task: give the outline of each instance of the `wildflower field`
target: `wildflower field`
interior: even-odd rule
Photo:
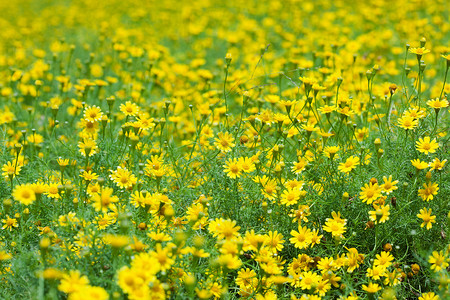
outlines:
[[[117,0],[100,1],[0,0],[0,242],[0,299],[297,299],[414,299],[427,300],[450,299],[450,216],[449,166],[450,25],[450,5],[447,0],[421,1],[274,0],[270,1],[237,0],[159,1]]]

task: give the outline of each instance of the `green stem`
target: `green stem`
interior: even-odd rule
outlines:
[[[445,87],[447,76],[449,68],[449,66],[447,66],[444,78],[443,86],[440,94],[439,99],[440,100],[442,99],[442,95]]]
[[[228,108],[227,101],[226,86],[228,74],[228,66],[227,64],[225,71],[225,75],[223,87],[223,91],[225,103],[226,111],[226,119],[227,127],[229,126],[228,121]]]

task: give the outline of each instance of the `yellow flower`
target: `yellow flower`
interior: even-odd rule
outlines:
[[[424,209],[420,209],[420,213],[416,215],[418,216],[417,217],[422,219],[423,221],[423,222],[420,227],[424,227],[426,224],[426,229],[428,230],[432,228],[432,223],[435,223],[436,216],[432,216],[431,213],[432,212],[431,207],[428,211],[427,208],[422,208]]]
[[[391,252],[381,251],[381,253],[376,255],[376,259],[374,261],[374,266],[381,266],[385,268],[387,268],[391,265],[394,258],[390,253]]]
[[[373,294],[381,290],[381,287],[376,283],[369,282],[369,284],[368,285],[364,285],[363,284],[362,289],[368,293]]]
[[[38,276],[45,279],[50,280],[60,279],[64,274],[63,272],[57,269],[53,268],[46,268],[45,270],[38,273]]]
[[[332,233],[333,238],[334,237],[342,237],[343,233],[345,233],[346,229],[345,224],[340,223],[333,220],[328,219],[328,220],[323,227],[323,230]]]
[[[301,289],[307,290],[311,289],[314,285],[316,287],[321,280],[322,279],[321,276],[311,271],[301,272],[301,280],[299,285]]]
[[[438,300],[441,298],[433,292],[429,292],[427,293],[422,293],[420,297],[419,296],[418,300]]]
[[[96,142],[95,141],[95,140],[88,138],[86,138],[84,139],[78,143],[79,151],[83,156],[88,156],[90,157],[97,153],[98,147]]]
[[[309,123],[305,124],[304,124],[300,127],[303,129],[306,131],[308,132],[306,133],[311,133],[319,130],[319,128],[315,127],[315,124]]]
[[[247,157],[240,157],[238,160],[239,163],[242,169],[245,173],[250,173],[257,169],[256,168],[254,163],[252,159]]]
[[[228,240],[233,238],[239,236],[239,232],[240,226],[236,226],[236,221],[228,219],[227,220],[223,219],[217,219],[212,221],[211,221],[209,225],[209,230],[213,235],[219,239],[226,239]]]
[[[337,157],[336,154],[340,149],[340,147],[338,146],[328,146],[326,147],[325,147],[323,151],[324,151],[325,156],[331,159],[334,159],[332,158]]]
[[[252,287],[256,288],[258,281],[256,272],[251,269],[247,268],[245,269],[241,269],[238,273],[235,281],[238,286],[242,288],[245,288]]]
[[[431,265],[431,270],[433,270],[436,272],[440,272],[438,271],[444,270],[449,266],[449,262],[448,264],[449,259],[448,258],[444,256],[443,251],[433,251],[432,255],[430,256],[429,257],[428,262],[433,265]]]
[[[350,107],[346,106],[342,108],[338,108],[338,110],[337,111],[343,116],[349,117],[354,114],[354,110],[353,112]],[[381,119],[381,115],[379,115],[380,117]]]
[[[95,106],[88,106],[85,108],[84,115],[84,119],[89,122],[93,123],[97,121],[101,121],[103,114],[101,111],[100,107],[93,105]]]
[[[357,129],[355,132],[356,139],[360,142],[362,142],[367,136],[369,132],[368,128],[364,127],[360,129]]]
[[[131,294],[142,286],[146,284],[147,284],[141,274],[143,274],[137,270],[132,269],[126,266],[124,266],[119,270],[118,275],[118,283],[120,287],[123,291],[125,293]],[[157,264],[156,260],[152,263]],[[141,276],[136,276],[139,274]]]
[[[398,126],[405,129],[406,130],[413,130],[418,124],[418,120],[410,116],[403,116],[397,120],[398,122]]]
[[[428,182],[430,183],[424,183],[423,185],[424,189],[419,189],[418,194],[424,201],[428,201],[433,200],[434,196],[437,195],[439,188],[437,183]]]
[[[421,57],[421,56],[426,54],[430,52],[430,50],[423,47],[417,48],[415,48],[411,47],[410,49],[409,47],[409,52]]]
[[[110,214],[106,214],[100,215],[95,217],[95,219],[94,223],[96,223],[99,229],[102,230],[104,229],[115,222],[115,218],[109,213]]]
[[[109,299],[109,296],[107,292],[103,288],[99,287],[89,286],[89,285],[69,295],[68,300],[89,300],[93,299],[98,300],[105,300]]]
[[[324,105],[324,106],[318,109],[318,111],[322,114],[324,114],[328,116],[334,111],[337,109],[335,108],[337,107],[333,106]]]
[[[418,170],[422,170],[427,168],[429,167],[428,163],[427,163],[424,161],[420,161],[420,159],[414,159],[416,160],[411,160],[412,165]]]
[[[90,182],[90,181],[98,179],[98,175],[95,173],[94,173],[90,170],[88,171],[83,171],[82,174],[78,175],[81,177],[86,181]]]
[[[378,206],[374,204],[374,206],[375,210],[369,212],[369,218],[377,224],[379,223],[383,223],[387,220],[389,219],[389,215],[390,215],[389,211],[390,207],[391,206],[387,205]]]
[[[333,210],[332,214],[332,218],[327,218],[324,227],[323,225],[323,230],[331,233],[333,237],[339,238],[342,237],[346,230],[346,226],[347,220],[340,217],[340,213],[338,211],[337,215]]]
[[[368,204],[370,204],[381,196],[381,194],[382,188],[378,186],[378,183],[373,184],[371,181],[369,184],[365,184],[365,186],[361,188],[360,197],[362,201]]]
[[[228,177],[232,178],[233,179],[238,178],[241,176],[242,168],[240,163],[238,159],[234,158],[235,159],[229,159],[223,167],[224,167],[224,171]]]
[[[13,192],[12,194],[14,199],[25,205],[29,205],[33,203],[36,199],[36,196],[32,185],[30,184],[23,184],[15,187]]]
[[[440,56],[448,61],[450,61],[450,54],[445,54],[447,55],[442,55]]]
[[[317,267],[320,271],[321,269],[322,274],[327,272],[336,270],[336,266],[333,258],[331,257],[323,257],[325,258],[321,258],[317,265]]]
[[[310,244],[311,244],[313,235],[310,229],[306,227],[298,226],[298,231],[292,230],[291,232],[292,238],[289,239],[290,243],[294,244],[294,247],[301,249],[307,248]]]
[[[416,141],[416,149],[420,152],[425,153],[427,156],[429,153],[433,153],[439,148],[439,144],[436,141],[436,139],[430,140],[430,137],[427,136],[422,139],[423,138],[419,138],[419,141]]]
[[[225,268],[232,270],[237,269],[242,265],[242,264],[241,260],[237,256],[229,254],[223,254],[225,255],[220,255],[217,260],[218,263]]]
[[[288,206],[297,204],[297,203],[301,196],[302,192],[300,189],[296,188],[292,189],[289,189],[285,190],[281,196],[281,204]]]
[[[311,88],[313,84],[317,82],[317,80],[313,78],[305,77],[299,77],[299,80],[302,81],[305,86],[306,87],[307,87]]]
[[[117,235],[111,234],[107,234],[103,237],[103,241],[107,244],[114,248],[122,248],[129,244],[129,240],[128,236],[124,235]]]
[[[434,110],[441,110],[439,109],[444,108],[450,105],[447,99],[445,99],[439,100],[437,97],[436,99],[432,99],[426,102],[429,107],[436,109]]]
[[[344,162],[339,164],[338,169],[342,172],[347,174],[357,167],[357,164],[358,166],[360,161],[359,157],[355,156],[351,156]]]
[[[429,163],[429,167],[431,167],[431,170],[442,170],[445,165],[445,164],[447,161],[447,159],[445,159],[442,161],[437,158],[436,158],[431,162]]]
[[[8,260],[12,258],[12,255],[4,251],[5,250],[0,250],[0,264],[3,261]]]
[[[284,247],[283,242],[284,244],[283,236],[282,234],[277,232],[278,231],[269,231],[269,232],[266,236],[266,243],[265,243],[275,254],[277,251],[281,251]]]
[[[155,250],[149,253],[152,258],[156,259],[159,265],[161,271],[165,271],[169,269],[170,269],[171,265],[175,262],[173,258],[172,260],[172,255],[169,246],[166,246],[164,249],[161,244],[157,244]]]
[[[118,200],[119,200],[117,196],[112,196],[113,190],[113,189],[108,187],[104,187],[101,191],[101,193],[93,195],[92,200],[93,198],[93,204],[92,204],[96,211],[101,211],[105,213],[115,205],[113,203],[118,202]]]
[[[369,277],[374,280],[379,280],[381,276],[382,277],[385,276],[386,270],[386,268],[378,265],[376,267],[374,264],[373,268],[368,268],[367,270],[366,277]]]
[[[215,142],[214,144],[216,147],[217,148],[223,152],[229,152],[235,145],[233,142],[234,139],[232,135],[227,132],[223,133],[224,132],[220,132],[219,134],[218,132],[218,136],[215,140]]]
[[[136,116],[139,112],[139,106],[134,103],[130,102],[132,101],[127,101],[125,104],[121,104],[120,107],[120,111],[126,115],[127,116]]]
[[[2,229],[9,229],[11,232],[13,228],[17,228],[19,226],[17,222],[17,219],[13,218],[11,218],[8,216],[6,216],[6,219],[2,219],[2,223],[4,223]]]
[[[13,179],[16,175],[18,175],[22,167],[20,164],[17,164],[16,166],[15,160],[12,162],[7,162],[7,163],[3,165],[2,170],[3,171],[2,176],[6,179],[10,179],[10,177],[11,175]]]
[[[382,191],[388,195],[393,191],[398,189],[399,188],[395,185],[399,182],[398,180],[392,181],[392,175],[390,175],[388,179],[386,176],[383,176],[383,178],[384,184],[381,185]]]
[[[88,286],[90,280],[86,277],[88,276],[81,275],[81,274],[79,270],[70,270],[68,274],[63,274],[59,287],[58,285],[58,290],[59,290],[67,294],[70,294],[78,291]]]
[[[58,187],[60,185],[57,183],[51,183],[48,185],[47,192],[45,194],[48,196],[47,197],[55,199],[60,199],[61,197]]]
[[[117,167],[116,171],[111,170],[110,178],[119,188],[124,189],[130,189],[136,184],[137,180],[136,176],[132,174],[132,172],[125,168]]]
[[[305,168],[308,165],[308,161],[304,158],[299,158],[297,163],[296,161],[291,169],[294,174],[300,174]]]
[[[364,255],[357,252],[359,251],[355,248],[349,248],[351,249],[345,248],[348,250],[347,257],[346,265],[348,266],[347,271],[347,272],[352,273],[355,269],[359,267],[359,266],[364,260]]]
[[[57,162],[60,167],[65,167],[69,165],[69,159],[64,159],[60,157],[60,158],[57,159]]]

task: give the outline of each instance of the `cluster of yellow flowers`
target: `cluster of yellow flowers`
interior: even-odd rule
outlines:
[[[21,0],[1,2],[0,30],[0,204],[0,298],[79,299],[235,299],[403,299],[437,300],[449,298],[450,223],[448,155],[449,151],[448,116],[450,85],[446,83],[450,65],[448,6],[442,0],[430,1],[279,1],[200,0],[196,2],[118,0],[70,2]]]

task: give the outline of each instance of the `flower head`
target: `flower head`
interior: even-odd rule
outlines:
[[[29,205],[33,203],[36,199],[36,196],[32,185],[30,184],[21,184],[23,185],[19,185],[14,188],[13,195],[14,199],[25,205]]]
[[[424,187],[423,189],[419,189],[418,193],[421,198],[425,201],[429,201],[433,199],[435,195],[437,195],[439,188],[437,183],[434,183],[430,182],[428,183],[424,183],[423,186]]]
[[[349,173],[358,166],[360,161],[359,157],[355,156],[351,156],[344,162],[339,164],[338,168],[341,172],[349,174],[347,173]]]
[[[229,152],[235,145],[233,142],[234,138],[233,137],[230,133],[226,132],[224,133],[222,132],[218,133],[218,134],[214,144],[216,147],[217,148],[223,152]]]
[[[431,229],[432,225],[432,223],[435,223],[436,216],[432,216],[431,213],[431,207],[428,211],[427,208],[422,208],[424,209],[421,209],[419,214],[417,214],[417,217],[423,220],[423,222],[421,225],[421,227],[427,226],[426,227],[427,230]]]
[[[234,158],[235,159],[229,159],[223,167],[224,167],[224,171],[228,177],[232,178],[232,179],[240,177],[242,172],[242,168],[241,164],[238,159]]]
[[[93,105],[95,106],[89,106],[85,108],[84,115],[84,119],[89,122],[93,123],[97,121],[101,121],[103,114],[100,108],[100,107]]]
[[[448,261],[449,261],[448,257],[445,256],[443,252],[444,251],[433,251],[433,252],[431,256],[430,255],[428,261],[431,265],[431,270],[433,270],[436,272],[440,271],[441,270],[445,270],[449,265]]]
[[[430,140],[430,137],[427,136],[422,139],[423,138],[419,138],[419,141],[416,141],[416,148],[418,151],[423,153],[427,155],[430,153],[434,153],[439,147],[439,145],[436,141],[436,139]]]

